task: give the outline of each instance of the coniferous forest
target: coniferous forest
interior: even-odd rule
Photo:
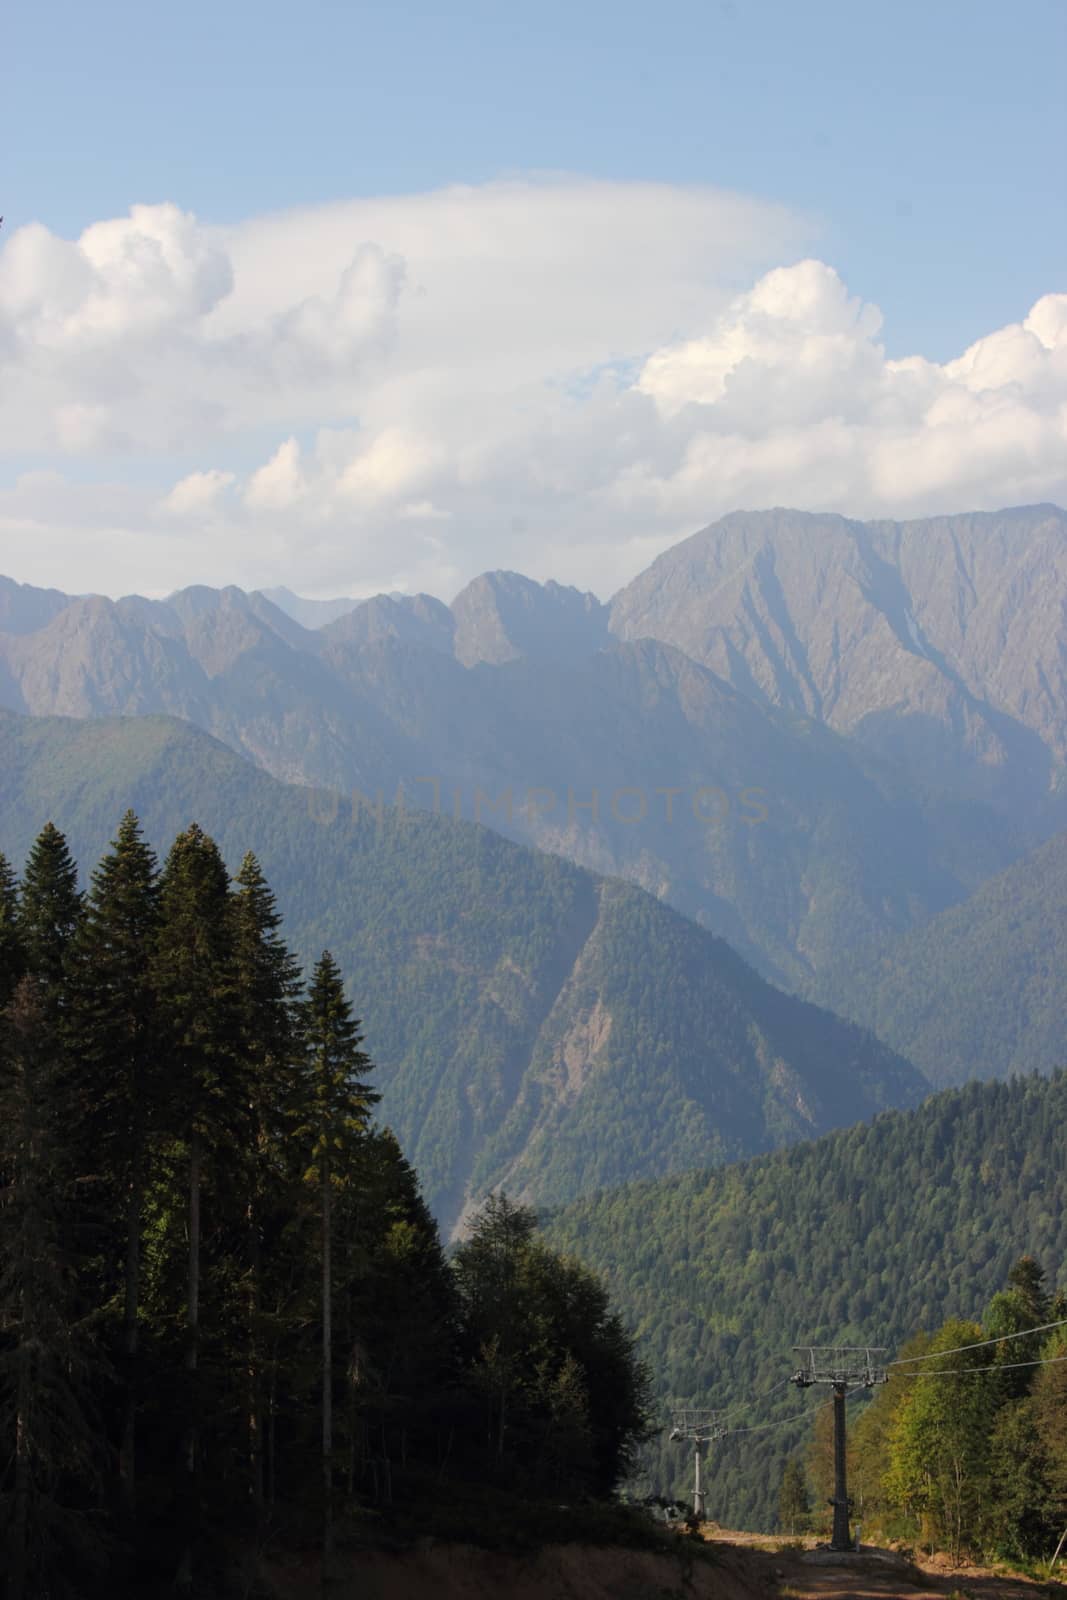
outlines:
[[[597,1266],[651,1365],[662,1403],[722,1408],[732,1432],[709,1452],[705,1468],[708,1515],[726,1527],[789,1531],[795,1512],[783,1517],[782,1486],[790,1460],[803,1466],[812,1530],[823,1525],[827,1496],[829,1410],[826,1391],[798,1392],[789,1382],[802,1345],[878,1345],[890,1362],[928,1349],[937,1352],[1067,1317],[1067,1071],[943,1091],[912,1111],[880,1113],[874,1120],[747,1162],[604,1191],[557,1212],[545,1225],[552,1244]],[[885,1390],[857,1391],[849,1406],[856,1512],[872,1536],[877,1525],[897,1537],[1013,1554],[1051,1554],[1067,1520],[1066,1363],[963,1377],[919,1379],[918,1370],[943,1366],[934,1359],[893,1369]],[[967,1486],[960,1534],[954,1534],[938,1480],[921,1476],[936,1456],[930,1406],[957,1417],[961,1396],[968,1404]],[[1032,1456],[1017,1500],[1009,1492],[1014,1470],[995,1439],[1027,1413],[1002,1409],[1031,1395],[1044,1416],[1061,1418],[1059,1435],[1049,1422],[1047,1453]],[[692,1482],[691,1460],[663,1428],[643,1452],[639,1481],[649,1489],[684,1496]],[[1067,1355],[1066,1327],[1035,1338],[1007,1342],[944,1362],[972,1367]],[[892,1475],[887,1433],[889,1415],[909,1421]]]
[[[584,1501],[607,1497],[624,1476],[648,1427],[649,1379],[599,1280],[538,1238],[535,1214],[500,1197],[488,1201],[450,1261],[396,1139],[374,1121],[374,1071],[339,968],[327,950],[304,976],[286,947],[272,891],[251,853],[233,881],[213,840],[194,824],[178,835],[161,867],[131,811],[84,891],[63,835],[49,823],[36,840],[20,880],[0,856],[0,1501],[7,1598],[219,1591],[236,1556],[271,1540],[331,1554],[372,1527],[402,1535],[430,1503],[462,1510],[491,1494]]]

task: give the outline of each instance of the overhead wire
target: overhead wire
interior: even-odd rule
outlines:
[[[759,1431],[765,1431],[813,1416],[834,1403],[832,1397],[821,1401],[816,1405],[807,1407],[803,1410],[785,1417],[737,1429],[732,1428],[728,1430],[727,1437]]]
[[[792,1383],[792,1377],[787,1377],[775,1385],[771,1389],[753,1397],[749,1401],[740,1402],[735,1406],[724,1411],[723,1420],[728,1422],[731,1416],[739,1415],[751,1410],[755,1406],[772,1397]]]
[[[814,1415],[834,1402],[828,1400],[788,1416],[739,1428],[730,1425],[732,1418],[741,1415],[774,1396],[795,1380],[788,1376],[768,1390],[721,1412],[719,1416],[728,1437],[773,1429]],[[930,1351],[922,1355],[894,1360],[886,1365],[886,1372],[926,1361],[963,1353],[1067,1327],[1067,1318],[945,1350]],[[1013,1363],[995,1363],[983,1366],[933,1370],[925,1369],[913,1376],[932,1377],[953,1376],[1030,1368],[1067,1362],[1067,1355]],[[848,1394],[849,1401],[866,1392],[866,1388],[855,1388]]]
[[[1067,1355],[1016,1363],[996,1363],[979,1367],[963,1367],[951,1369],[942,1369],[932,1372],[927,1370],[911,1375],[917,1377],[934,1377],[949,1376],[958,1377],[981,1373],[1010,1371],[1019,1369],[1058,1364],[1067,1361]]]
[[[716,1421],[727,1426],[732,1418],[748,1412],[755,1406],[772,1397],[786,1387],[792,1382],[792,1377],[787,1377],[768,1390],[755,1395],[746,1401],[741,1401],[717,1411],[710,1408]],[[677,1407],[678,1410],[700,1408],[687,1408]]]
[[[925,1354],[896,1360],[887,1364],[892,1368],[963,1352],[1026,1337],[1060,1328],[1067,1327],[1067,1318],[1032,1328],[977,1341],[947,1350],[930,1351]]]

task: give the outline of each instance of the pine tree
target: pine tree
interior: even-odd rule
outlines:
[[[1044,1336],[1038,1332],[1022,1339],[1017,1336],[1026,1330],[1044,1325],[1051,1319],[1051,1299],[1045,1287],[1045,1273],[1032,1256],[1024,1256],[1018,1259],[1008,1274],[1008,1287],[993,1296],[982,1320],[987,1336],[1005,1340],[996,1349],[993,1357],[1005,1370],[998,1375],[998,1391],[1003,1402],[1022,1399],[1029,1387],[1031,1373],[1018,1364],[1039,1358]]]
[[[18,932],[28,970],[39,980],[43,1003],[51,1015],[61,1006],[67,953],[82,913],[82,899],[77,886],[77,868],[62,833],[49,821],[35,842],[26,865],[19,897]]]
[[[232,957],[228,875],[217,846],[195,823],[175,839],[160,880],[160,918],[150,977],[158,998],[161,1038],[168,1078],[163,1124],[183,1153],[187,1177],[186,1231],[188,1242],[185,1306],[185,1368],[190,1386],[189,1415],[184,1451],[189,1497],[190,1538],[177,1575],[180,1587],[190,1587],[202,1405],[197,1382],[201,1350],[202,1202],[205,1179],[211,1176],[217,1196],[223,1169],[247,1146],[250,1133],[250,1094],[239,1051],[239,1027]]]
[[[329,951],[325,951],[316,965],[304,1010],[307,1088],[305,1099],[309,1118],[306,1129],[310,1158],[307,1175],[318,1196],[321,1251],[323,1534],[324,1564],[332,1556],[333,1444],[333,1242],[332,1219],[335,1189],[343,1186],[357,1146],[366,1129],[369,1109],[379,1098],[362,1079],[372,1064],[360,1048],[361,1033],[345,995],[342,976]]]
[[[18,894],[17,881],[11,868],[5,857],[0,852],[0,1011],[11,998],[24,969],[24,959],[18,927]]]
[[[1008,1273],[1009,1288],[1018,1296],[1026,1316],[1031,1320],[1025,1326],[1037,1327],[1049,1320],[1051,1301],[1046,1285],[1046,1272],[1032,1256],[1024,1255],[1018,1259]]]
[[[486,1400],[486,1431],[490,1454],[499,1466],[503,1456],[512,1403],[519,1389],[522,1367],[522,1352],[529,1330],[527,1307],[523,1305],[520,1289],[523,1258],[532,1246],[537,1224],[536,1214],[531,1207],[516,1205],[503,1193],[492,1193],[471,1225],[468,1238],[456,1252],[455,1264],[468,1342],[468,1356],[477,1385]]]
[[[0,1430],[5,1459],[0,1474],[0,1521],[7,1558],[7,1600],[31,1600],[32,1596],[81,1594],[80,1580],[99,1554],[92,1535],[92,1516],[98,1451],[90,1412],[95,1362],[81,1327],[76,1279],[69,1251],[72,1166],[61,1094],[57,1092],[60,1056],[41,983],[29,975],[22,979],[0,1025]]]
[[[568,1470],[574,1488],[596,1494],[609,1494],[633,1464],[636,1447],[649,1436],[650,1377],[602,1284],[584,1266],[553,1251],[536,1236],[536,1213],[501,1194],[490,1197],[454,1256],[469,1376],[475,1391],[484,1397],[490,1472],[544,1488],[557,1487],[561,1464],[552,1447],[553,1434],[564,1421],[576,1446]]]
[[[111,850],[94,872],[83,918],[72,943],[70,955],[71,1009],[68,1029],[77,1077],[78,1125],[109,1197],[111,1220],[109,1256],[123,1263],[120,1281],[125,1402],[119,1458],[122,1496],[127,1514],[133,1516],[136,1498],[136,1382],[144,1195],[150,1136],[157,1121],[160,1090],[155,992],[148,957],[154,945],[159,917],[159,891],[156,858],[143,838],[138,820],[131,810],[123,818]]]
[[[361,1144],[352,1180],[337,1194],[333,1210],[333,1332],[338,1367],[347,1374],[344,1437],[349,1495],[362,1480],[375,1499],[390,1501],[394,1465],[414,1455],[439,1462],[448,1452],[449,1412],[457,1387],[459,1355],[455,1284],[433,1219],[419,1190],[417,1178],[390,1130],[372,1130]]]
[[[260,1511],[264,1501],[264,1466],[261,1332],[263,1269],[262,1235],[268,1206],[279,1207],[286,1199],[285,1141],[298,1109],[299,1010],[296,1003],[301,987],[300,967],[280,936],[281,921],[274,896],[254,854],[247,853],[242,863],[231,902],[233,962],[242,1055],[250,1089],[253,1136],[245,1180],[248,1245],[248,1392],[247,1415],[249,1462],[254,1503]]]

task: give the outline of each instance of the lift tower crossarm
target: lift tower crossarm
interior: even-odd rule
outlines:
[[[669,1437],[672,1442],[688,1442],[694,1446],[694,1463],[693,1517],[699,1521],[705,1520],[705,1492],[702,1485],[701,1464],[702,1451],[711,1443],[723,1438],[728,1431],[723,1412],[704,1409],[684,1408],[672,1411],[672,1427]]]
[[[882,1347],[842,1347],[794,1346],[794,1354],[800,1359],[792,1380],[800,1389],[822,1384],[831,1387],[833,1392],[834,1427],[835,1488],[831,1504],[833,1508],[833,1532],[830,1549],[837,1551],[852,1550],[849,1520],[851,1505],[847,1490],[845,1403],[850,1390],[868,1389],[887,1381],[888,1373],[884,1358],[888,1352]]]

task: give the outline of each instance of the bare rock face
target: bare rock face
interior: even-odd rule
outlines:
[[[0,633],[15,635],[34,632],[47,625],[50,620],[71,603],[71,598],[57,590],[43,589],[17,583],[8,578],[0,576]]]
[[[456,598],[451,607],[456,621],[455,654],[466,667],[482,662],[497,664],[522,657],[560,661],[577,659],[598,649],[607,637],[607,608],[592,594],[550,581],[543,586],[512,572],[492,572],[475,579]]]
[[[672,644],[758,699],[817,718],[945,788],[959,783],[969,795],[1014,805],[1022,792],[1044,791],[1067,760],[1067,513],[1051,505],[900,523],[859,523],[842,517],[783,511],[732,514],[667,552],[611,602],[611,630],[622,639],[653,637]]]
[[[347,614],[322,628],[321,637],[325,648],[337,652],[374,646],[384,640],[394,640],[448,654],[452,653],[455,620],[449,608],[433,597],[419,593],[413,596],[399,595],[380,595],[359,603]]]

